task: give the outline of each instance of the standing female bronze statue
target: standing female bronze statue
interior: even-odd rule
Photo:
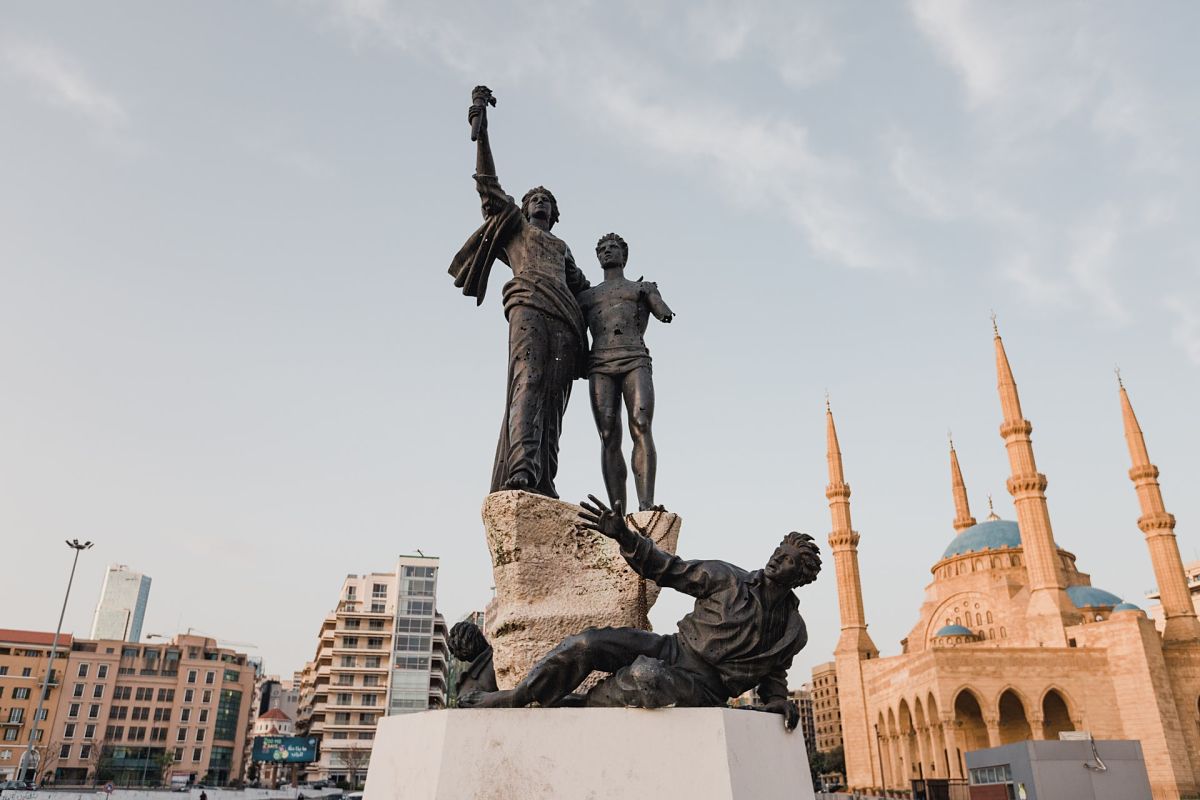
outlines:
[[[477,149],[476,182],[485,222],[456,254],[449,270],[459,288],[482,303],[492,263],[498,258],[513,270],[513,278],[502,288],[503,304],[509,327],[509,356],[506,407],[494,463],[491,490],[522,489],[558,498],[553,482],[557,472],[559,435],[573,380],[584,376],[587,363],[586,323],[575,296],[590,286],[576,265],[567,244],[550,232],[560,215],[554,194],[539,185],[525,194],[519,207],[502,189],[496,175],[487,127],[487,104],[496,105],[489,89],[481,86],[475,88],[468,116]]]

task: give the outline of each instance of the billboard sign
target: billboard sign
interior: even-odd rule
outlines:
[[[253,739],[252,760],[260,762],[287,763],[303,763],[312,762],[317,760],[318,739],[314,737],[294,737],[260,736]]]

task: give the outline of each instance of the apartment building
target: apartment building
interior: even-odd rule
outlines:
[[[0,780],[34,779],[35,767],[44,763],[48,768],[54,759],[47,730],[52,729],[61,687],[61,681],[73,640],[71,634],[62,634],[59,638],[49,684],[49,692],[39,717],[32,764],[25,761],[34,718],[43,687],[54,633],[44,632],[0,629]],[[43,770],[38,768],[35,773],[40,777]]]
[[[800,717],[799,727],[804,737],[806,750],[810,756],[816,751],[816,735],[813,700],[810,684],[805,684],[801,689],[789,691],[789,699],[796,702]]]
[[[79,784],[108,779],[121,786],[168,784],[175,774],[220,787],[240,777],[255,675],[244,654],[222,647],[214,639],[193,635],[180,635],[160,644],[139,644],[113,639],[73,641],[49,735],[53,748],[55,782],[62,784]]]
[[[816,744],[816,749],[821,752],[828,752],[843,746],[842,723],[835,662],[826,662],[812,668],[811,692]]]
[[[449,660],[444,619],[436,611],[437,558],[402,555],[394,572],[346,576],[335,609],[322,621],[315,658],[301,671],[298,731],[321,738],[320,759],[306,769],[306,779],[357,782],[364,778],[378,720],[382,715],[445,707]]]

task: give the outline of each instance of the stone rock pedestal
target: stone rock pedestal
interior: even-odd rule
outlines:
[[[616,542],[579,525],[579,506],[523,491],[504,491],[491,494],[485,500],[482,513],[493,569],[496,595],[486,612],[485,633],[494,649],[494,667],[499,688],[514,688],[536,661],[566,637],[591,627],[622,626],[649,629],[647,613],[657,598],[660,587],[636,575],[621,556]],[[676,514],[665,512],[639,512],[630,516],[633,526],[650,536],[659,548],[674,554],[682,521]]]
[[[728,708],[644,709],[576,708],[552,709],[443,710],[384,717],[378,724],[363,800],[735,800],[811,800],[814,796],[802,731],[785,732],[780,715]]]

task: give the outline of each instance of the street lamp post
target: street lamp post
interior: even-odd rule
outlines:
[[[91,541],[80,543],[77,539],[66,541],[67,546],[74,550],[74,558],[57,628],[54,635],[48,660],[48,664],[38,704],[32,719],[27,750],[25,754],[22,772],[26,773],[31,769],[37,770],[34,760],[34,748],[38,730],[38,726],[44,705],[50,691],[50,682],[53,676],[54,659],[70,592],[80,552],[94,546]],[[37,779],[35,774],[31,779]]]

